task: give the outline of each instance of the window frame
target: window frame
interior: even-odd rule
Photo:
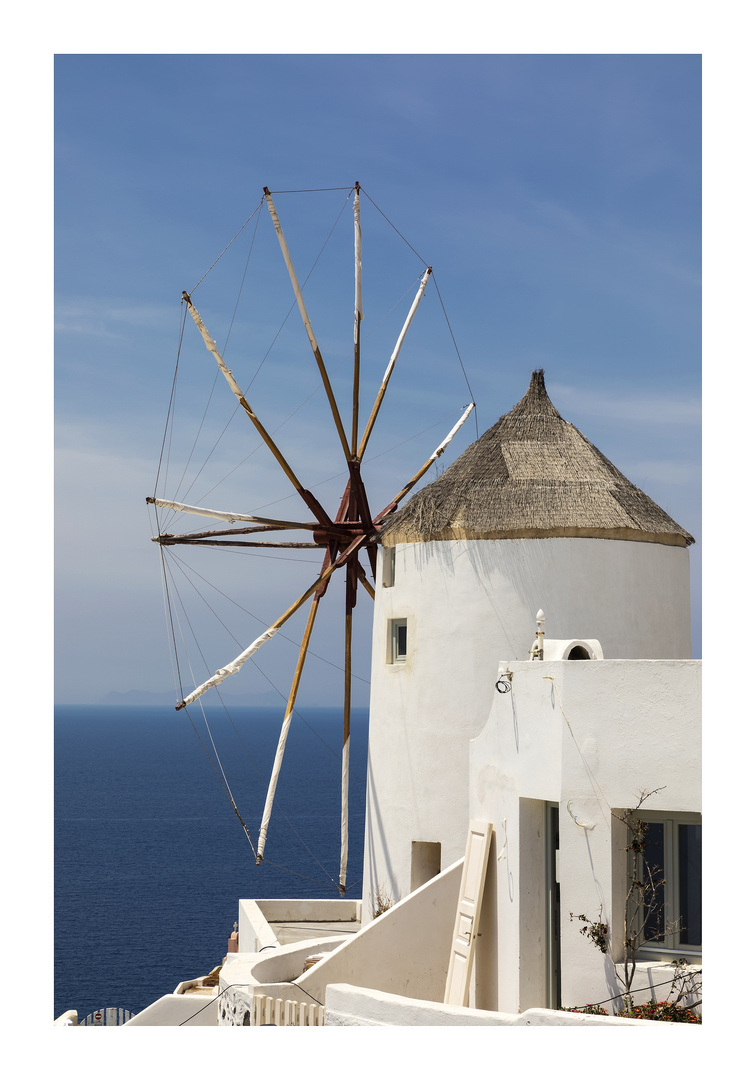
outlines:
[[[664,903],[665,919],[672,923],[680,920],[681,903],[680,899],[681,883],[679,868],[679,825],[702,825],[702,814],[691,812],[657,811],[642,809],[633,814],[639,819],[650,824],[663,824],[663,838],[664,865],[661,869],[664,880]],[[665,934],[664,940],[643,942],[637,950],[637,959],[643,961],[667,961],[678,957],[700,961],[703,945],[680,944],[680,929]],[[628,851],[627,866],[631,866],[631,855]]]
[[[383,547],[382,568],[382,579],[381,583],[383,588],[390,588],[395,585],[396,571],[396,547]]]
[[[387,662],[391,665],[403,665],[407,662],[408,648],[408,623],[407,618],[391,618],[388,622],[388,651]],[[404,636],[404,653],[399,652],[399,631],[402,627],[405,631]]]

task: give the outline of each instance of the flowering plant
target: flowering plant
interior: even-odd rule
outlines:
[[[607,953],[608,949],[608,941],[609,925],[600,920],[602,912],[600,910],[598,921],[591,922],[585,914],[574,915],[570,911],[570,921],[576,919],[587,924],[580,929],[580,933],[590,939],[602,953]]]
[[[692,1009],[683,1007],[673,1002],[662,1001],[658,1002],[649,1002],[635,1006],[617,1015],[638,1019],[645,1019],[672,1022],[701,1024],[701,1017]]]

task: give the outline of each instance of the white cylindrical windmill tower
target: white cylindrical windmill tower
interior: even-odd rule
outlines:
[[[377,894],[402,896],[463,855],[468,823],[468,741],[478,735],[488,715],[500,660],[528,660],[540,608],[545,612],[546,638],[599,640],[606,658],[687,658],[691,657],[689,547],[694,538],[626,478],[574,426],[562,419],[547,395],[542,371],[535,371],[526,395],[435,481],[419,492],[384,524],[374,617],[364,884],[365,916],[370,917]]]

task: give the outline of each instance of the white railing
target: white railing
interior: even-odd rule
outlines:
[[[256,995],[254,999],[254,1026],[272,1025],[277,1026],[324,1026],[325,1007],[320,1004],[299,1002],[261,995]]]
[[[90,1025],[99,1026],[115,1026],[124,1024],[134,1015],[129,1011],[122,1008],[105,1008],[107,1009],[96,1010],[92,1013],[88,1014],[86,1018],[78,1021],[78,1026]]]

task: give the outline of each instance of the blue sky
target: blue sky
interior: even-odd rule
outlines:
[[[363,185],[366,326],[397,304],[365,349],[363,410],[369,406],[412,295],[405,296],[425,261],[432,264],[446,315],[432,287],[418,313],[376,431],[369,480],[376,504],[394,493],[440,442],[473,392],[480,434],[524,395],[532,368],[543,367],[553,404],[619,467],[700,541],[691,550],[694,656],[701,648],[701,62],[696,55],[92,55],[59,55],[55,67],[56,701],[94,702],[111,690],[174,690],[157,560],[144,500],[153,490],[177,351],[181,291],[194,286],[259,203],[264,184],[274,190],[343,189],[275,197],[300,277],[305,276],[355,180]],[[327,416],[301,322],[291,316],[254,383],[250,399],[267,427],[276,428],[298,474],[332,510],[344,484]],[[227,629],[206,627],[210,670],[229,660],[283,610],[314,577],[312,563],[223,557],[224,584],[247,610],[229,607]],[[225,357],[241,381],[251,378],[292,302],[269,218],[263,214]],[[313,325],[346,412],[352,312],[350,208],[345,208],[308,290]],[[285,479],[258,452],[204,501],[226,509],[295,514]],[[214,337],[226,341],[257,217],[192,295]],[[342,606],[334,590],[302,687],[302,703],[339,700]],[[213,363],[190,324],[182,348],[181,436],[186,439],[214,375]],[[270,653],[268,676],[284,692],[297,652],[292,637]],[[362,601],[356,662],[362,703],[369,675],[369,605]],[[260,440],[236,418],[230,430],[231,453],[246,456]],[[477,435],[473,418],[447,453],[447,464]],[[211,408],[213,423],[222,424],[231,404],[218,387]],[[269,691],[266,676],[256,672],[232,690]],[[207,489],[224,477],[231,457],[208,466]]]

